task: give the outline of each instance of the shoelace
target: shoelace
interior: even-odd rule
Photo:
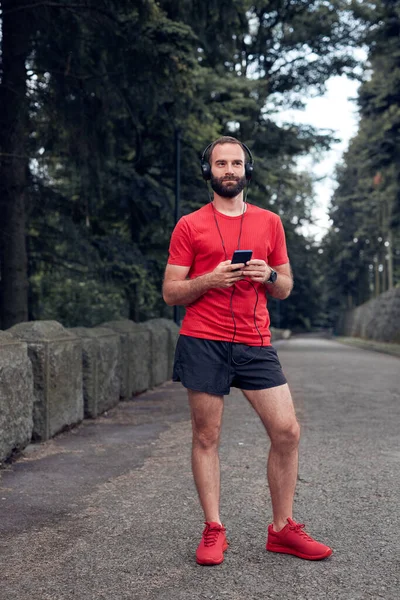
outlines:
[[[304,531],[305,525],[306,524],[300,524],[294,523],[296,524],[291,524],[289,525],[289,529],[300,535],[302,537],[308,541],[313,541],[313,539]]]
[[[223,531],[223,528],[210,527],[207,523],[206,527],[203,533],[204,540],[204,544],[207,548],[208,547],[215,545],[218,539],[219,534]]]

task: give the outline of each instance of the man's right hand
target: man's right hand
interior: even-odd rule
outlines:
[[[208,276],[210,285],[213,288],[228,288],[244,278],[242,270],[246,264],[243,263],[231,264],[231,260],[221,262]]]

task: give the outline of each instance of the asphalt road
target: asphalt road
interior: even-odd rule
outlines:
[[[88,421],[42,445],[32,448],[0,474],[0,600],[148,600],[260,600],[374,599],[400,600],[400,396],[400,358],[346,346],[330,340],[296,338],[275,344],[293,393],[302,431],[299,474],[294,515],[314,537],[333,546],[334,554],[325,561],[313,562],[265,551],[266,530],[272,516],[265,476],[268,442],[259,420],[238,390],[226,397],[221,450],[222,472],[222,515],[231,545],[221,566],[203,567],[196,564],[194,554],[204,525],[192,479],[190,467],[191,432],[185,392],[179,384],[168,383],[118,407],[95,421]]]

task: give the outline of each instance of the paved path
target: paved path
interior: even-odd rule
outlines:
[[[342,345],[334,341],[296,338],[276,344],[292,390],[302,428],[301,454],[295,516],[316,538],[331,544],[335,554],[323,562],[310,562],[265,551],[266,528],[271,516],[264,471],[268,444],[257,417],[238,391],[226,398],[221,452],[222,466],[222,513],[231,543],[224,563],[217,567],[201,567],[195,564],[194,552],[204,526],[190,472],[190,426],[185,394],[180,385],[168,383],[134,401],[122,404],[96,421],[85,421],[81,426],[35,448],[0,474],[0,597],[5,600],[204,600],[260,600],[375,599],[400,600],[400,449],[400,362],[398,358]]]

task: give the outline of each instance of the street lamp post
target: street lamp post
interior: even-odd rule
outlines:
[[[181,176],[180,173],[181,151],[181,147],[180,130],[177,128],[175,128],[175,211],[174,209],[175,225],[176,225],[180,217],[180,180]],[[180,325],[180,307],[175,305],[174,308],[174,322],[178,325]]]

